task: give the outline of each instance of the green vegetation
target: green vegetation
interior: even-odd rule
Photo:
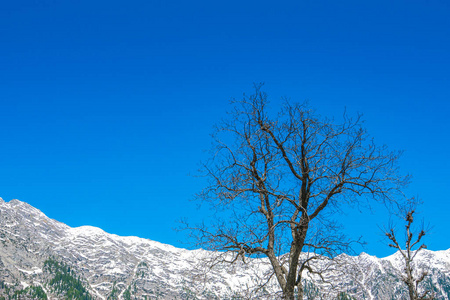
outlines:
[[[339,293],[336,299],[337,300],[354,300],[356,299],[352,297],[346,293],[344,292],[340,292],[342,293]]]
[[[449,299],[450,297],[450,279],[444,276],[439,276],[438,278],[438,282],[441,286],[442,290]]]
[[[304,285],[303,283],[304,289],[304,295],[308,300],[319,299],[320,299],[320,293],[319,288],[314,285],[315,284],[309,281],[304,281]]]
[[[41,286],[29,286],[24,289],[19,289],[19,284],[13,285],[14,286],[9,286],[2,281],[0,281],[0,290],[3,290],[5,292],[1,297],[0,295],[0,300],[16,300],[25,299],[44,300],[48,299],[46,294]]]
[[[132,300],[131,295],[130,287],[129,287],[124,291],[123,295],[123,299],[126,300]]]
[[[26,297],[27,298],[31,298],[37,300],[46,300],[48,299],[46,294],[42,288],[41,286],[30,286],[22,290],[16,291],[15,292],[11,299],[22,299]]]
[[[118,298],[120,290],[119,292],[118,288],[117,290],[116,283],[114,282],[112,290],[110,294],[107,299],[108,300],[113,300],[120,299]]]
[[[93,298],[88,292],[81,281],[79,276],[77,279],[75,273],[70,268],[70,267],[51,258],[44,262],[44,266],[43,269],[51,274],[54,274],[54,276],[49,282],[49,286],[51,286],[53,290],[60,294],[64,294],[64,299],[69,300],[93,300]]]

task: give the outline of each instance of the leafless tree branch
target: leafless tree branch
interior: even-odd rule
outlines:
[[[332,256],[350,245],[335,237],[332,230],[324,230],[326,212],[345,204],[355,204],[373,200],[388,203],[395,203],[401,189],[408,181],[408,176],[399,176],[397,163],[400,153],[376,145],[362,126],[361,115],[351,119],[345,112],[342,123],[336,123],[317,114],[308,104],[286,103],[278,115],[274,116],[269,113],[267,96],[261,89],[261,85],[256,85],[254,93],[234,103],[234,108],[227,119],[219,123],[213,136],[214,144],[209,160],[204,164],[201,172],[209,181],[207,186],[197,195],[197,199],[208,202],[216,212],[214,221],[200,226],[185,226],[196,238],[196,244],[212,250],[234,253],[228,262],[232,263],[250,256],[266,256],[270,262],[274,273],[269,276],[276,279],[285,299],[294,299],[294,290],[302,291],[302,271],[316,272],[307,261],[302,261],[300,255],[305,251]]]

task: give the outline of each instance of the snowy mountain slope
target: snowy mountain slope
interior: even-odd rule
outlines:
[[[251,272],[236,275],[235,267],[224,267],[218,272],[210,272],[207,285],[197,280],[193,283],[193,275],[201,275],[197,267],[199,260],[207,256],[208,252],[201,250],[191,251],[136,237],[123,237],[107,233],[98,228],[87,226],[72,228],[62,223],[48,218],[37,209],[21,201],[13,200],[7,203],[0,199],[0,255],[2,267],[0,274],[0,280],[12,285],[18,282],[24,287],[36,283],[43,286],[42,269],[45,261],[50,258],[61,261],[76,270],[76,274],[85,280],[92,295],[105,300],[114,288],[122,293],[132,285],[137,297],[161,295],[159,296],[168,298],[174,297],[194,288],[198,291],[207,292],[208,288],[214,289],[216,293],[223,295],[230,293],[240,284],[244,285],[251,281]]]
[[[264,273],[270,271],[270,267],[266,259],[252,259],[246,264],[220,266],[207,272],[207,277],[203,276],[204,266],[201,260],[217,257],[218,254],[200,250],[187,250],[136,237],[123,237],[107,233],[98,228],[87,226],[72,228],[60,222],[50,219],[37,209],[23,202],[16,200],[5,202],[0,197],[0,297],[12,298],[15,293],[22,293],[23,299],[44,299],[43,293],[51,299],[66,299],[69,292],[80,296],[76,299],[195,299],[230,299],[234,296],[240,295],[252,298],[263,298],[266,292],[271,294],[265,298],[272,299],[278,288],[275,281],[271,281],[268,286],[257,294],[249,294],[249,290],[263,281]],[[363,253],[355,257],[344,255],[337,257],[332,263],[331,271],[324,273],[326,282],[313,275],[305,275],[305,293],[311,299],[317,295],[327,299],[333,299],[342,291],[358,299],[405,299],[406,291],[400,279],[403,268],[400,253],[381,259]],[[450,299],[450,250],[433,252],[425,250],[417,256],[418,267],[425,267],[430,273],[427,284],[435,290],[441,299]],[[320,267],[326,261],[318,261],[316,267]]]

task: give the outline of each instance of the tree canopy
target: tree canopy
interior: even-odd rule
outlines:
[[[198,244],[209,249],[230,252],[228,262],[234,262],[247,256],[267,256],[274,272],[268,277],[275,277],[285,299],[294,299],[294,294],[302,295],[302,272],[310,269],[309,262],[317,256],[300,259],[300,254],[306,252],[331,256],[346,248],[348,244],[335,224],[333,215],[344,205],[374,200],[389,203],[395,202],[403,187],[408,181],[408,177],[399,175],[397,162],[401,152],[390,151],[386,146],[377,146],[363,127],[361,116],[349,117],[345,112],[340,122],[320,116],[306,103],[292,103],[287,100],[278,114],[272,114],[268,107],[268,97],[257,85],[253,94],[233,102],[234,107],[225,120],[217,124],[213,139],[213,148],[207,161],[202,166],[202,172],[208,179],[208,185],[196,196],[199,200],[208,202],[215,211],[214,220],[207,225],[188,226],[197,239]]]

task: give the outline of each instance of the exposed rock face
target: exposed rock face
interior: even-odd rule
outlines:
[[[248,292],[262,282],[265,273],[271,270],[266,259],[251,259],[249,264],[241,263],[235,266],[222,266],[208,272],[206,277],[202,276],[202,260],[218,255],[204,250],[187,250],[136,237],[123,237],[107,233],[98,228],[87,226],[72,228],[60,222],[50,219],[37,209],[16,199],[6,203],[0,197],[0,297],[12,298],[15,293],[20,295],[20,299],[66,299],[71,292],[77,295],[74,299],[196,299],[229,299],[237,295],[253,298],[276,298],[277,284],[273,281],[257,294]],[[406,299],[406,290],[400,278],[403,267],[400,253],[381,259],[363,253],[356,257],[341,255],[332,262],[333,266],[325,276],[327,282],[323,282],[317,277],[305,275],[305,294],[311,299],[320,296],[324,299],[334,299],[341,291],[357,299]],[[440,299],[450,299],[450,251],[424,251],[417,256],[418,268],[426,268],[430,275],[427,279],[427,286],[433,288]],[[317,268],[322,265],[330,262],[318,261]]]
[[[194,294],[217,295],[225,296],[239,290],[239,284],[245,284],[251,281],[252,272],[245,273],[246,266],[240,267],[241,274],[236,274],[236,267],[227,266],[208,273],[208,283],[202,282],[199,261],[203,258],[208,257],[212,254],[202,250],[187,250],[136,237],[123,237],[107,233],[97,227],[85,226],[72,228],[60,222],[50,219],[37,209],[16,199],[6,203],[1,199],[0,207],[0,280],[15,290],[23,289],[29,286],[41,286],[51,296],[61,300],[61,295],[52,290],[48,282],[56,274],[50,274],[44,270],[44,263],[50,259],[57,261],[72,269],[76,278],[80,277],[82,282],[93,298],[106,299],[113,294],[114,298],[127,298],[128,293],[131,298],[144,299],[172,299],[187,294]]]

